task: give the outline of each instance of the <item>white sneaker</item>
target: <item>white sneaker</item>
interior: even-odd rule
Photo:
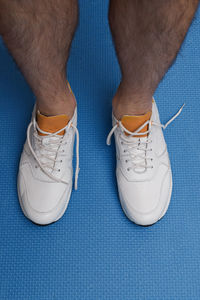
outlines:
[[[18,191],[19,201],[24,215],[35,223],[43,225],[49,224],[56,221],[62,217],[67,207],[70,198],[72,187],[73,169],[72,165],[74,141],[75,135],[77,139],[76,144],[76,162],[75,185],[75,189],[77,189],[77,184],[79,168],[79,136],[77,128],[77,111],[75,108],[74,116],[65,127],[54,133],[47,132],[40,129],[36,120],[36,109],[34,109],[31,123],[29,125],[27,131],[27,138],[21,157],[18,176]]]
[[[117,179],[119,196],[122,207],[127,217],[136,224],[146,226],[151,225],[155,223],[164,216],[168,208],[170,201],[172,189],[172,175],[170,163],[168,155],[167,146],[163,135],[162,128],[165,129],[181,112],[184,105],[181,108],[173,118],[168,121],[166,125],[162,125],[160,122],[159,115],[155,100],[152,101],[152,113],[150,118],[143,124],[133,132],[128,130],[123,124],[123,120],[119,121],[113,116],[113,127],[107,138],[107,144],[110,145],[111,136],[114,132],[116,148],[116,158],[117,162],[116,167],[116,175]]]

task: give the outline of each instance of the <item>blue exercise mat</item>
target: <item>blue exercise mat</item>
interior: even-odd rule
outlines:
[[[171,204],[167,214],[162,220],[152,227],[144,228],[135,225],[128,220],[122,212],[118,198],[115,177],[115,153],[114,144],[110,147],[106,147],[106,137],[111,127],[111,101],[120,80],[120,74],[109,31],[107,17],[108,1],[98,1],[85,0],[80,2],[80,24],[72,46],[69,64],[69,80],[78,102],[78,126],[80,134],[80,171],[78,191],[73,191],[68,209],[61,221],[46,227],[36,226],[24,217],[19,206],[16,189],[16,179],[19,158],[21,153],[34,101],[33,94],[1,41],[0,50],[0,189],[0,300],[177,300],[200,300],[200,136],[199,132],[200,114],[200,10],[198,12],[176,61],[160,85],[155,96],[160,112],[161,121],[165,123],[179,108],[185,101],[186,105],[182,113],[167,129],[165,133],[172,165],[174,186]]]

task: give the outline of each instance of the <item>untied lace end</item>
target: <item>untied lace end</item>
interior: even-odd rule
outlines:
[[[118,126],[118,122],[111,130],[108,135],[107,138],[106,143],[109,147],[111,144],[111,138],[115,130]]]
[[[72,124],[73,129],[74,128],[76,135],[76,167],[75,174],[74,189],[77,190],[78,188],[78,177],[80,169],[79,166],[79,133],[77,128]]]
[[[166,128],[170,123],[174,121],[174,119],[175,119],[179,116],[183,109],[185,105],[185,103],[184,103],[175,115],[163,126],[163,129],[167,129]]]
[[[122,124],[121,121],[118,121],[116,125],[115,124],[109,133],[106,140],[106,143],[109,147],[111,144],[111,138],[113,134],[117,127],[121,127],[125,132],[132,136],[135,135],[140,136],[145,135],[150,132],[149,131],[149,130],[143,133],[139,133],[141,129],[143,129],[150,121],[145,122],[143,125],[134,132],[131,132],[126,129]],[[153,125],[159,126],[163,128],[163,129],[167,129],[165,128],[178,117],[182,111],[185,105],[185,103],[184,103],[175,115],[165,124],[164,125],[153,121],[150,123]]]

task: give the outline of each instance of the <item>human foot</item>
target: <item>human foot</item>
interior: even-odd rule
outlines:
[[[107,138],[108,146],[112,135],[114,132],[116,148],[116,157],[117,161],[116,172],[119,196],[122,207],[127,217],[136,224],[146,226],[154,224],[163,217],[167,210],[170,202],[172,189],[172,173],[166,143],[163,135],[162,128],[167,126],[180,113],[182,109],[164,126],[160,123],[158,110],[154,99],[152,105],[152,110],[141,116],[123,116],[119,122],[113,114],[113,128]]]
[[[77,164],[75,178],[75,188],[77,188],[77,181],[79,169],[79,156],[78,152],[79,138],[77,127],[77,109],[70,120],[66,115],[60,115],[51,117],[47,117],[37,112],[36,113],[36,106],[33,112],[32,120],[28,127],[27,134],[27,139],[21,157],[18,176],[18,191],[19,201],[24,215],[35,223],[43,225],[49,224],[56,221],[62,217],[67,207],[71,195],[73,174],[72,161],[75,134],[77,138]]]

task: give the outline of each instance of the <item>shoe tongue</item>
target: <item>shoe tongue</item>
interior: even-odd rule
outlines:
[[[124,115],[121,120],[122,125],[129,131],[132,132],[136,131],[139,127],[143,125],[146,121],[150,120],[152,113],[152,111],[148,111],[146,114],[142,115]],[[146,132],[148,129],[148,125],[147,125],[139,131],[141,133]],[[143,135],[140,137],[144,137],[148,135]],[[127,132],[126,135],[128,135]]]
[[[48,116],[42,115],[38,110],[37,115],[37,123],[40,129],[46,132],[50,133],[54,133],[65,127],[68,124],[69,120],[68,116],[64,114],[60,115],[52,116]],[[63,136],[65,132],[64,130],[57,134]],[[44,136],[46,135],[38,131],[38,134],[42,136]]]

